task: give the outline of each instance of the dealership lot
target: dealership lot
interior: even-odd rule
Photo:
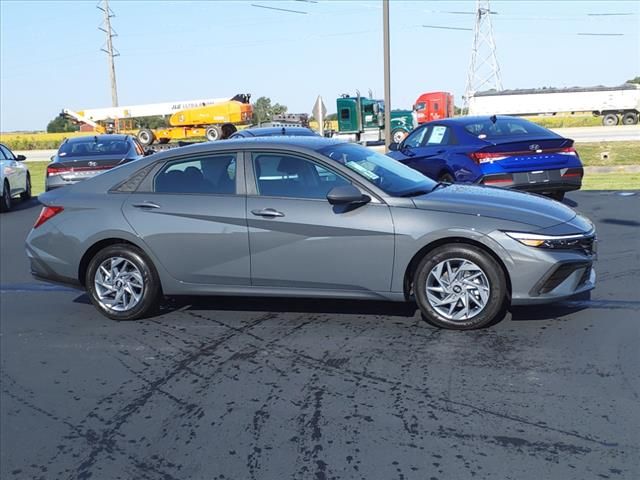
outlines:
[[[438,331],[421,320],[414,305],[353,301],[238,298],[180,299],[169,302],[162,316],[142,321],[118,323],[105,319],[89,303],[83,292],[37,283],[30,277],[22,243],[40,208],[35,200],[1,216],[0,302],[2,379],[0,478],[175,478],[208,479],[361,478],[365,479],[538,478],[640,478],[640,376],[638,372],[640,332],[640,195],[596,191],[569,193],[567,203],[596,222],[599,238],[598,285],[591,297],[551,306],[518,308],[501,323],[489,329],[467,332]]]

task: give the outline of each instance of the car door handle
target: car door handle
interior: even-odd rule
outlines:
[[[252,214],[257,216],[270,217],[285,217],[284,213],[278,211],[272,208],[267,208],[263,209],[256,209],[251,211]]]
[[[147,202],[149,201],[146,202],[133,204],[131,205],[135,208],[144,209],[159,209],[160,207],[161,206],[153,202]]]

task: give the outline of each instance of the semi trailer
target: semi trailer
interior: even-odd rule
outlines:
[[[469,98],[469,115],[516,115],[520,116],[535,115],[555,115],[561,113],[589,113],[595,116],[602,116],[602,125],[611,126],[620,124],[629,125],[637,125],[640,112],[640,85],[628,83],[617,87],[588,87],[529,89],[479,92]]]

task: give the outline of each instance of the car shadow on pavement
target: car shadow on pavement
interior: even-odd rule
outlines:
[[[37,197],[33,197],[28,200],[18,200],[14,199],[12,202],[11,209],[7,213],[11,214],[11,212],[17,212],[15,211],[25,210],[41,206],[40,202],[38,201]]]

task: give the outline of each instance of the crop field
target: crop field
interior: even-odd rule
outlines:
[[[65,138],[87,135],[87,132],[73,132],[57,133],[35,132],[17,132],[13,133],[0,133],[0,142],[6,145],[13,150],[56,149]]]

